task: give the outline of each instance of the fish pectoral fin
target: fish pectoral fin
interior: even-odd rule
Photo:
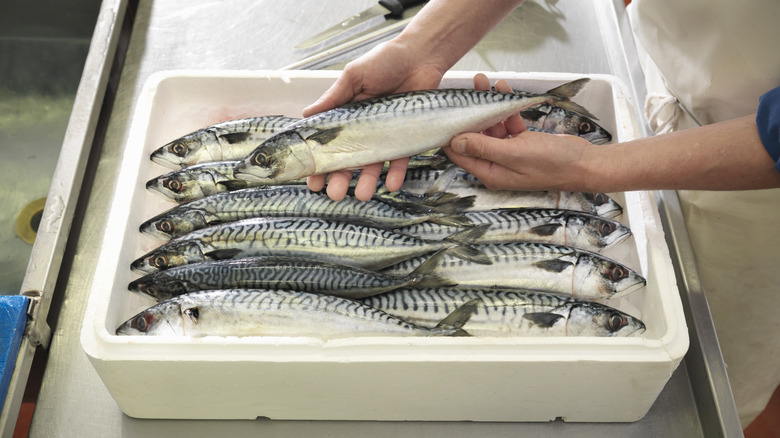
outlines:
[[[533,324],[543,328],[548,328],[552,327],[555,323],[563,317],[562,315],[553,313],[543,312],[539,312],[537,313],[527,313],[523,315],[523,318],[528,320],[533,323]]]
[[[304,139],[307,141],[311,140],[324,145],[329,143],[336,139],[340,133],[344,128],[342,127],[333,127],[335,128],[321,129],[317,130],[311,134],[305,136]]]
[[[251,133],[247,132],[237,132],[224,134],[219,135],[218,138],[225,141],[229,144],[235,144],[240,143],[245,141],[251,137]]]
[[[541,236],[550,236],[554,234],[558,229],[563,226],[560,224],[544,224],[546,225],[541,225],[534,227],[532,227],[530,231],[535,234]]]
[[[182,308],[182,313],[183,315],[188,317],[193,324],[197,324],[199,319],[199,307],[195,306],[193,307]]]
[[[243,252],[239,249],[220,249],[204,253],[204,257],[205,256],[211,259],[217,260],[221,260],[232,259]]]
[[[573,263],[566,261],[558,259],[552,259],[548,260],[539,261],[532,264],[537,267],[548,271],[555,272],[561,272],[574,265]]]
[[[474,298],[460,306],[438,323],[436,327],[438,329],[456,329],[452,336],[471,336],[469,333],[462,329],[462,328],[470,319],[477,309],[477,306],[483,301],[479,298]]]

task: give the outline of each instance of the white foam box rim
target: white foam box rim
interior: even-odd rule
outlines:
[[[635,243],[625,263],[647,277],[648,287],[609,304],[623,310],[631,309],[649,325],[641,338],[427,338],[359,337],[325,340],[307,337],[185,338],[126,337],[113,334],[118,324],[154,303],[127,291],[127,283],[134,278],[128,264],[160,242],[145,241],[138,231],[139,223],[173,205],[145,192],[145,181],[167,171],[148,160],[150,152],[168,141],[212,123],[252,115],[277,114],[299,117],[302,108],[315,100],[336,80],[338,71],[166,71],[150,76],[137,102],[82,327],[81,346],[123,413],[140,418],[247,419],[266,417],[274,419],[395,420],[548,421],[559,417],[567,421],[602,422],[636,421],[646,414],[688,349],[688,333],[671,262],[656,207],[649,192],[631,192],[612,194],[625,206],[622,220],[632,228]],[[619,142],[635,138],[639,129],[624,84],[610,75],[587,75],[592,79],[574,100],[591,110]],[[582,76],[573,74],[497,72],[487,74],[492,80],[507,79],[514,88],[540,93]],[[474,72],[449,72],[441,87],[470,87]]]

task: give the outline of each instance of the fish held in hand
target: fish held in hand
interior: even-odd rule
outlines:
[[[234,170],[238,177],[263,182],[282,182],[343,169],[359,168],[368,164],[406,157],[448,144],[457,135],[468,132],[480,132],[512,115],[536,105],[552,104],[584,113],[588,111],[570,100],[589,79],[580,79],[553,89],[544,94],[510,93],[464,89],[422,90],[374,98],[346,104],[296,122],[267,140],[250,153]]]
[[[291,291],[267,290],[216,290],[190,293],[164,301],[141,312],[120,325],[116,331],[116,335],[143,336],[186,336],[193,337],[216,336],[306,336],[324,339],[367,336],[469,336],[461,327],[471,318],[477,302],[468,302],[458,308],[432,328],[418,326],[356,301],[333,296]]]

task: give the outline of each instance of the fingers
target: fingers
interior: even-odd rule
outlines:
[[[392,192],[400,189],[404,181],[406,175],[406,171],[408,166],[409,159],[408,157],[391,161],[389,164],[389,168],[385,180],[385,187]]]
[[[377,182],[379,179],[384,163],[376,163],[364,167],[361,171],[355,190],[355,197],[363,202],[371,199],[376,189]]]
[[[307,177],[307,186],[310,190],[314,191],[318,191],[322,190],[325,186],[326,178],[327,180],[327,175],[321,174],[323,175],[312,175]]]
[[[346,196],[353,174],[352,170],[347,170],[343,171],[339,171],[329,174],[327,187],[326,190],[327,195],[332,199],[336,201],[340,201]]]

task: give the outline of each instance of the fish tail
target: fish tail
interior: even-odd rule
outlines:
[[[463,245],[472,244],[485,234],[491,226],[491,224],[482,224],[484,225],[474,226],[465,230],[459,231],[454,233],[442,240]],[[469,221],[470,226],[472,225]]]
[[[462,328],[470,319],[475,312],[479,303],[481,302],[481,298],[474,298],[460,306],[438,323],[433,330],[438,332],[443,335],[454,336],[472,336]]]
[[[455,246],[445,250],[447,254],[469,262],[486,265],[492,265],[493,261],[483,252],[471,246],[461,245],[463,246]]]
[[[459,227],[473,227],[474,225],[467,217],[459,214],[452,214],[450,215],[431,218],[429,221],[430,222],[442,225],[452,226]]]
[[[558,96],[566,99],[570,99],[577,95],[588,82],[590,82],[590,78],[583,78],[571,81],[547,91],[546,94],[550,94]]]
[[[410,286],[421,287],[452,287],[457,286],[457,282],[437,274],[435,272],[442,257],[447,253],[448,249],[444,249],[438,251],[429,257],[408,275],[411,279]]]

